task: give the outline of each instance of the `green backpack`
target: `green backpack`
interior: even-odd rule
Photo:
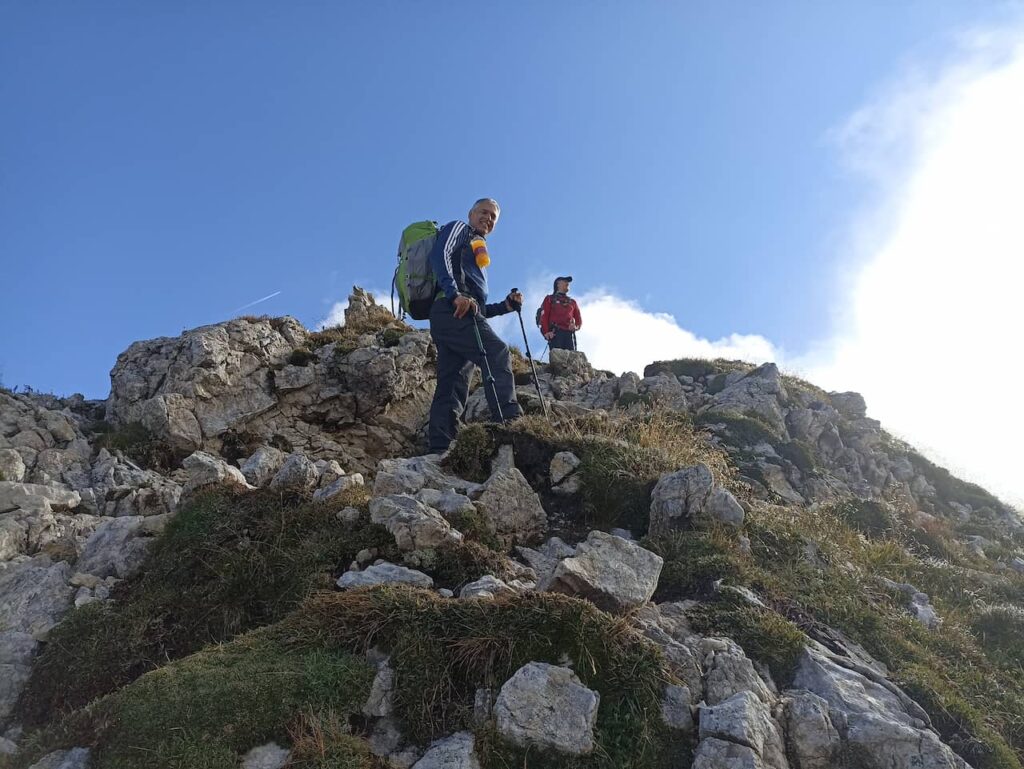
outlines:
[[[394,313],[394,296],[397,289],[402,317],[407,315],[416,320],[427,319],[437,292],[436,279],[429,260],[438,232],[437,222],[427,220],[414,223],[408,226],[403,230],[398,250],[398,264],[395,271],[392,284],[392,309]]]

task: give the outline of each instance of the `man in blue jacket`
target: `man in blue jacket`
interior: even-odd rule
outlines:
[[[430,452],[445,452],[456,435],[458,420],[465,407],[474,364],[486,372],[474,329],[476,324],[494,382],[494,387],[483,384],[492,417],[495,421],[514,419],[523,413],[517,401],[508,347],[492,330],[485,318],[510,313],[521,307],[523,298],[520,292],[512,292],[502,302],[487,304],[486,268],[490,261],[484,238],[493,230],[501,211],[496,201],[485,198],[477,201],[469,213],[468,223],[457,219],[440,228],[430,259],[437,280],[439,292],[430,312],[430,333],[437,349],[437,384],[430,411],[428,438]]]

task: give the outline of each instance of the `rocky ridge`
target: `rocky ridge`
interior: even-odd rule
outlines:
[[[657,649],[657,736],[645,749],[677,766],[946,766],[987,765],[961,743],[948,744],[928,711],[889,678],[887,666],[834,629],[806,626],[784,670],[749,655],[736,639],[715,633],[703,613],[711,601],[758,618],[774,610],[753,590],[718,579],[683,599],[664,600],[666,562],[676,575],[679,563],[665,547],[702,531],[750,547],[750,519],[780,510],[857,509],[859,529],[866,511],[901,512],[903,526],[951,531],[950,544],[988,562],[997,579],[1011,580],[1024,563],[1008,543],[1023,532],[1018,514],[978,488],[958,481],[883,432],[855,393],[829,394],[782,375],[774,365],[680,361],[652,364],[642,376],[594,371],[583,355],[554,351],[540,381],[556,415],[573,424],[645,417],[652,408],[668,412],[705,431],[694,434],[720,461],[667,468],[641,487],[645,520],[631,529],[593,526],[585,449],[528,432],[486,431],[483,450],[462,439],[450,458],[415,457],[432,388],[429,335],[384,324],[371,297],[356,290],[346,316],[351,333],[332,341],[316,337],[292,319],[241,319],[135,345],[118,357],[107,402],[0,392],[0,642],[2,751],[13,754],[24,735],[17,705],[53,632],[78,607],[116,605],[146,569],[151,550],[178,512],[208,494],[265,494],[335,506],[343,532],[374,525],[385,538],[336,569],[337,600],[359,602],[364,591],[429,591],[423,601],[480,602],[482,613],[527,605],[539,595],[595,605],[596,617],[625,616],[631,643]],[[401,650],[390,650],[399,667],[370,651],[373,679],[361,707],[366,750],[395,766],[491,766],[497,745],[542,752],[553,761],[603,761],[610,692],[571,655],[529,660],[475,690],[471,719],[425,743],[403,708]],[[935,633],[942,623],[925,593],[907,583],[878,583]],[[90,748],[105,767],[110,750],[100,737],[95,744],[62,744],[34,766],[88,766]],[[284,766],[300,759],[294,746],[267,743],[237,749],[242,766]],[[487,542],[489,568],[456,580],[438,563],[445,553],[476,553]],[[141,447],[159,446],[161,459],[144,468],[136,458]],[[810,564],[825,557],[809,539],[800,558]],[[536,391],[523,383],[520,399],[536,410]],[[467,414],[482,416],[482,392],[476,390]],[[134,430],[141,439],[126,445],[110,438]],[[469,473],[460,452],[479,464]],[[343,505],[363,493],[362,508]]]

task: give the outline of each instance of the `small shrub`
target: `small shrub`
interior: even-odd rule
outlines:
[[[287,360],[290,365],[304,367],[308,366],[311,362],[315,362],[316,358],[316,354],[306,347],[299,347],[292,351]]]
[[[742,583],[745,575],[745,560],[736,550],[723,530],[677,532],[656,537],[648,537],[643,542],[644,547],[661,556],[664,562],[654,600],[660,602],[710,595],[714,582],[724,580],[730,583]]]
[[[598,744],[594,753],[571,764],[579,769],[639,769],[657,765],[665,747],[660,726],[660,697],[667,676],[656,649],[622,619],[609,616],[584,600],[548,593],[521,594],[484,601],[449,601],[430,591],[386,586],[372,589],[314,595],[280,627],[305,643],[328,649],[362,650],[377,645],[389,652],[396,675],[395,708],[409,738],[424,744],[462,728],[472,728],[473,701],[477,688],[497,688],[526,663],[533,661],[556,663],[567,658],[584,685],[597,690],[602,697],[597,719]]]
[[[117,692],[71,715],[53,729],[34,737],[27,747],[30,755],[81,744],[83,737],[95,752],[90,765],[98,769],[236,769],[242,755],[255,745],[286,738],[289,726],[308,711],[357,712],[367,696],[374,673],[365,660],[340,651],[296,646],[272,630],[252,633],[224,646],[215,646],[151,672]]]
[[[893,532],[897,526],[897,520],[891,507],[886,503],[880,501],[855,499],[850,498],[836,505],[835,511],[840,518],[853,528],[870,537],[883,537]]]
[[[774,611],[751,604],[741,597],[726,591],[715,601],[701,604],[687,612],[687,617],[695,631],[704,635],[724,635],[736,641],[751,658],[768,666],[776,683],[783,687],[790,683],[806,643],[805,635],[791,622]]]
[[[697,416],[695,422],[698,427],[721,424],[725,425],[726,437],[729,443],[739,446],[749,446],[764,442],[773,445],[781,442],[779,436],[759,418],[733,412],[705,412]]]
[[[487,480],[491,471],[491,458],[496,448],[492,437],[486,426],[479,424],[471,424],[463,427],[459,432],[446,459],[447,466],[453,473],[462,478],[481,483]]]
[[[120,451],[131,460],[143,468],[158,471],[166,474],[178,468],[185,455],[173,449],[170,445],[156,437],[141,422],[133,422],[100,433],[95,445],[110,451]]]
[[[971,623],[971,629],[984,647],[1009,654],[1019,660],[1024,657],[1024,608],[1010,604],[986,605],[978,611]]]
[[[90,605],[77,610],[53,630],[33,669],[17,710],[27,726],[38,726],[61,712],[77,709],[171,659],[181,658],[207,644],[224,641],[252,628],[272,623],[294,608],[311,589],[329,586],[332,577],[345,568],[362,548],[376,547],[386,559],[398,558],[393,539],[385,528],[369,524],[368,517],[353,527],[341,526],[334,513],[344,505],[366,503],[366,489],[355,488],[326,504],[289,502],[266,490],[238,496],[219,491],[198,495],[179,512],[153,546],[143,575],[120,584],[115,592],[116,602]]]

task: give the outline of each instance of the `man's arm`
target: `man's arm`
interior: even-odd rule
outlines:
[[[450,301],[454,300],[460,290],[456,280],[453,262],[461,248],[469,238],[470,228],[464,222],[456,220],[445,225],[439,232],[429,258],[430,263],[440,288]]]
[[[575,323],[576,330],[580,328],[582,324],[580,311],[578,305],[574,299],[573,302],[573,312]]]

